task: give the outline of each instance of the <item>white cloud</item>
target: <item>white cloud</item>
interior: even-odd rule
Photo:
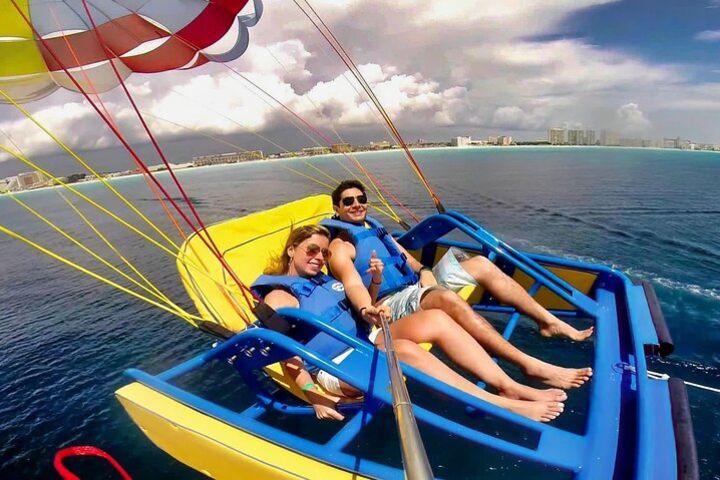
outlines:
[[[533,136],[553,125],[578,124],[597,129],[624,125],[630,130],[647,132],[661,117],[670,118],[679,111],[696,112],[697,124],[716,125],[720,111],[720,83],[691,84],[690,75],[682,66],[655,64],[626,52],[596,46],[583,39],[531,40],[536,36],[558,34],[563,21],[583,9],[606,4],[614,0],[532,0],[429,2],[422,0],[317,0],[314,5],[360,66],[373,89],[401,130],[411,135],[414,129],[475,134],[481,131],[507,129]],[[322,127],[336,126],[385,134],[365,97],[347,83],[347,70],[291,1],[267,0],[264,19],[251,31],[251,46],[243,57],[228,65],[254,81],[306,119]],[[143,111],[210,134],[228,134],[250,128],[261,132],[289,127],[288,116],[251,93],[225,65],[209,65],[197,70],[130,76],[129,85]],[[93,111],[74,94],[56,94],[31,107],[52,130],[75,148],[90,148],[117,143],[107,129],[100,129]],[[30,151],[39,153],[55,149],[45,135],[24,121],[8,116],[0,107],[0,126]],[[132,142],[146,142],[136,118],[119,91],[103,96]],[[161,138],[189,135],[184,129],[148,116],[153,131]]]
[[[697,40],[708,42],[713,42],[720,41],[720,30],[706,30],[697,33],[694,38]]]
[[[629,103],[622,106],[616,110],[617,127],[621,132],[629,134],[638,134],[647,133],[652,126],[651,122],[646,118],[644,114],[640,109],[639,105],[635,103]]]
[[[499,128],[513,130],[540,130],[546,125],[547,117],[547,112],[540,108],[535,109],[531,111],[526,111],[517,106],[504,106],[496,109],[492,116],[492,126]]]

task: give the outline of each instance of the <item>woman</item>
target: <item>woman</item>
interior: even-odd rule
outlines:
[[[422,310],[393,322],[390,327],[396,353],[402,361],[433,377],[469,394],[537,421],[547,422],[562,414],[566,393],[557,389],[541,390],[522,385],[514,381],[498,367],[480,345],[441,310]],[[336,327],[350,335],[363,336],[363,325],[357,323],[351,312],[340,312],[336,307],[328,308],[331,296],[345,300],[341,284],[322,273],[330,239],[329,231],[322,226],[310,225],[295,229],[290,234],[281,257],[252,286],[264,299],[266,304],[275,309],[286,307],[303,308],[315,314],[332,313],[323,316]],[[332,396],[323,395],[299,357],[284,361],[285,370],[305,392],[314,409],[318,418],[341,420],[345,417],[334,408],[339,401],[361,396],[362,392],[324,372],[318,372],[316,379]],[[431,343],[441,349],[455,363],[497,390],[497,395],[486,392],[454,371],[433,355],[420,347],[418,343]],[[308,341],[307,345],[313,349],[313,342],[337,363],[341,361],[333,355],[348,348],[341,342],[319,334]],[[378,258],[371,258],[368,270],[372,275],[370,293],[374,302],[382,277],[383,264]],[[383,307],[370,304],[359,309],[359,316],[368,324],[377,325],[380,315],[387,315]],[[370,335],[366,337],[380,349],[384,348],[382,335]]]

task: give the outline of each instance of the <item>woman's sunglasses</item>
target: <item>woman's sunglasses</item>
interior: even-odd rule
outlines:
[[[315,257],[318,253],[322,253],[323,258],[327,258],[329,254],[328,248],[322,248],[316,244],[311,243],[305,248],[305,252],[307,256],[311,257]]]
[[[366,194],[362,194],[354,197],[352,196],[345,197],[341,199],[342,204],[347,207],[348,207],[354,204],[356,199],[359,204],[363,205],[367,204],[368,200]]]

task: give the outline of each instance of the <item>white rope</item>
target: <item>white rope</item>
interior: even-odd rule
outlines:
[[[697,388],[702,389],[716,393],[720,393],[720,389],[715,388],[686,381],[682,380],[685,384]],[[660,373],[658,372],[648,371],[648,377],[655,379],[667,380],[670,378],[669,375]]]

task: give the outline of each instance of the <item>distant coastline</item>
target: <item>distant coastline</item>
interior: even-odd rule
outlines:
[[[676,152],[720,154],[720,151],[704,150],[677,149],[653,147],[601,146],[567,145],[510,145],[506,146],[490,145],[470,145],[461,147],[453,146],[445,146],[410,148],[411,152],[451,150],[456,151],[483,150],[552,149],[600,150],[601,149]],[[181,175],[185,172],[196,171],[213,168],[232,167],[262,163],[279,162],[291,162],[303,160],[327,158],[335,156],[352,156],[397,153],[401,155],[404,150],[398,148],[369,150],[344,153],[331,153],[307,156],[280,158],[269,158],[232,163],[186,167],[172,170],[175,174]],[[15,192],[0,192],[0,198],[9,194],[17,195],[43,191],[47,191],[59,188],[66,188],[62,185],[49,186]],[[139,173],[116,177],[104,178],[109,183],[142,177],[143,173]],[[74,188],[101,183],[100,178],[68,184]],[[169,175],[168,170],[153,171],[153,175]]]

